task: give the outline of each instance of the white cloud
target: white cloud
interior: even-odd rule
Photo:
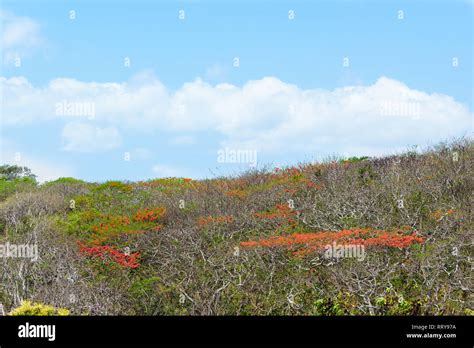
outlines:
[[[24,78],[0,78],[4,91],[4,123],[7,127],[63,117],[54,114],[54,105],[63,100],[95,103],[96,116],[94,121],[113,127],[102,130],[92,126],[76,129],[70,126],[66,128],[65,137],[71,139],[65,149],[71,150],[91,147],[102,135],[111,139],[100,142],[112,148],[120,144],[117,128],[125,128],[144,133],[151,133],[157,131],[186,132],[190,137],[201,131],[213,132],[224,139],[220,145],[235,148],[254,148],[261,152],[312,152],[330,148],[336,152],[352,152],[354,147],[376,151],[381,148],[396,149],[405,144],[423,144],[472,132],[473,115],[467,107],[447,95],[425,92],[410,88],[399,81],[385,77],[379,78],[374,84],[366,86],[348,86],[332,90],[314,89],[302,89],[295,85],[285,83],[274,77],[268,77],[248,82],[241,87],[228,84],[211,85],[200,79],[185,84],[176,91],[170,91],[150,73],[145,72],[125,83],[108,83],[86,82],[64,78],[52,80],[45,88],[34,87]]]
[[[119,147],[121,143],[121,136],[117,129],[113,127],[102,128],[88,124],[74,122],[66,124],[62,131],[62,137],[66,144],[64,145],[63,150],[67,151],[87,153],[98,152],[104,152]]]
[[[13,62],[16,57],[22,58],[31,54],[31,52],[41,44],[43,40],[40,34],[40,27],[38,23],[29,17],[19,17],[8,11],[0,10],[0,19],[2,27],[0,39],[0,45],[3,51],[3,55],[2,57],[4,64],[9,64]]]

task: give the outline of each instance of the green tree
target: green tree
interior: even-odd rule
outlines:
[[[15,165],[0,165],[0,201],[6,199],[10,195],[16,192],[29,188],[33,187],[37,185],[36,177],[29,168]]]
[[[19,179],[27,177],[35,180],[36,182],[36,175],[34,175],[28,167],[23,167],[15,165],[11,165],[5,164],[7,165],[1,165],[0,168],[0,178],[11,181],[12,180]]]

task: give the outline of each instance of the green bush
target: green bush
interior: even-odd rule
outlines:
[[[82,180],[70,177],[62,177],[55,180],[46,182],[41,186],[46,187],[52,186],[58,184],[85,184],[86,182]]]
[[[3,176],[0,180],[0,200],[5,200],[9,196],[15,193],[31,189],[36,187],[37,183],[35,179],[30,177],[26,177],[10,179],[7,179]]]

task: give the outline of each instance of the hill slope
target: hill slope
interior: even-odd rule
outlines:
[[[20,185],[14,190],[9,186],[8,195],[0,205],[0,222],[4,231],[0,241],[1,245],[36,245],[39,253],[38,261],[33,262],[27,258],[5,257],[0,259],[0,301],[8,310],[17,307],[23,299],[69,309],[73,314],[143,314],[156,315],[179,314],[281,315],[420,314],[472,314],[472,230],[474,147],[471,141],[461,140],[449,145],[441,145],[422,154],[412,153],[376,159],[359,158],[266,171],[248,172],[239,177],[197,181],[174,178],[137,182],[86,183],[76,179],[62,179],[41,185]]]

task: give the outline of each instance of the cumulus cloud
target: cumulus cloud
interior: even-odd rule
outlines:
[[[73,79],[62,78],[53,80],[43,88],[33,86],[24,77],[0,78],[4,93],[4,123],[7,127],[67,117],[55,114],[54,105],[64,100],[74,102],[95,103],[95,121],[115,127],[102,130],[92,126],[66,127],[63,135],[69,139],[66,149],[89,148],[94,141],[103,136],[110,141],[110,149],[121,143],[117,128],[125,128],[144,133],[159,131],[184,132],[190,136],[203,131],[216,133],[222,140],[221,146],[256,149],[261,152],[296,152],[317,151],[323,148],[331,148],[336,151],[353,153],[353,148],[378,150],[382,148],[394,149],[406,144],[423,144],[427,142],[463,135],[472,131],[473,114],[467,107],[446,94],[428,93],[411,88],[399,81],[386,77],[381,77],[369,86],[348,86],[332,90],[316,89],[303,89],[273,77],[268,77],[248,82],[241,87],[225,83],[212,85],[200,79],[185,84],[177,90],[171,91],[150,73],[143,73],[127,82],[119,83],[84,82]]]
[[[0,18],[2,29],[0,39],[0,45],[3,50],[3,57],[2,57],[4,64],[9,64],[13,62],[16,57],[22,58],[31,54],[31,52],[41,44],[42,40],[40,33],[40,27],[38,23],[29,17],[20,17],[8,11],[0,10]]]
[[[73,122],[65,125],[62,131],[62,137],[65,143],[63,150],[67,151],[87,153],[98,152],[104,152],[119,147],[121,144],[121,137],[119,131],[113,127],[108,127],[102,128],[92,125],[83,123]]]

